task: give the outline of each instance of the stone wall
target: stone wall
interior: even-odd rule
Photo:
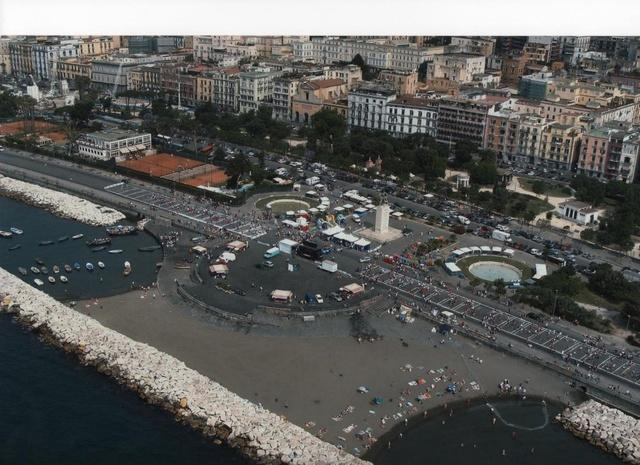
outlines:
[[[148,402],[161,406],[208,437],[223,442],[261,464],[332,465],[364,465],[369,463],[350,455],[334,446],[319,439],[281,417],[238,396],[212,380],[189,368],[181,361],[146,344],[137,342],[117,332],[103,326],[95,320],[69,308],[0,268],[0,297],[3,301],[3,309],[13,312],[20,321],[37,331],[49,342],[77,355],[84,364],[95,366],[101,372],[111,376],[135,391]]]
[[[608,407],[593,400],[589,400],[574,408],[567,408],[555,418],[563,425],[563,427],[571,432],[576,436],[587,440],[592,444],[616,455],[626,463],[635,464],[640,464],[640,421],[616,409]]]
[[[93,203],[81,198],[8,177],[0,175],[0,195],[19,200],[27,204],[45,209],[63,218],[69,218],[87,224],[95,226],[105,226],[113,224],[125,218],[125,215],[118,211]]]

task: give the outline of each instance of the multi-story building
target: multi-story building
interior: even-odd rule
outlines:
[[[7,38],[0,38],[0,74],[11,74],[12,71],[11,66],[11,61],[10,46],[11,39]]]
[[[102,57],[118,50],[119,42],[112,37],[88,37],[82,39],[78,45],[78,55],[82,57]]]
[[[290,121],[293,119],[293,98],[298,93],[298,89],[300,82],[300,78],[288,77],[282,77],[274,79],[274,84],[272,104],[272,117],[277,120]]]
[[[458,51],[466,53],[478,54],[487,57],[493,55],[495,50],[496,42],[496,38],[470,37],[451,37],[451,41],[450,46],[458,49]]]
[[[273,94],[274,80],[277,76],[277,73],[264,71],[253,71],[249,72],[242,72],[239,76],[239,90],[238,107],[241,114],[252,110],[256,111],[261,104],[271,102]]]
[[[56,66],[57,72],[57,79],[61,80],[74,81],[79,78],[84,78],[91,79],[91,72],[92,66],[91,61],[80,57],[76,58],[70,58],[58,61]]]
[[[297,41],[293,43],[293,49],[294,57],[299,60],[310,61],[321,64],[328,64],[342,62],[351,62],[358,54],[367,65],[380,69],[415,70],[425,61],[430,61],[435,54],[443,53],[444,47],[421,48],[407,42],[397,43],[390,43],[385,40],[375,39],[338,39],[327,37],[321,37],[308,41]]]
[[[520,77],[518,89],[519,95],[527,99],[543,100],[547,97],[550,90],[550,86],[553,82],[552,77],[552,73],[543,72]]]
[[[524,115],[520,117],[518,130],[516,140],[516,151],[513,159],[517,164],[528,165],[535,165],[540,154],[542,141],[542,133],[546,130],[550,123],[546,119],[533,115]]]
[[[45,79],[49,80],[57,76],[57,72],[56,68],[59,61],[69,58],[74,58],[78,56],[78,49],[79,41],[73,40],[74,41],[50,42],[46,42],[33,44],[32,48],[33,68],[33,74],[36,79]]]
[[[181,65],[177,64],[164,64],[160,66],[160,74],[161,90],[164,95],[169,96],[172,101],[180,106],[195,106],[196,102],[196,75],[188,74],[186,69]]]
[[[166,62],[173,60],[171,56],[163,56],[153,55],[151,56],[133,56],[135,57],[124,56],[110,57],[106,59],[99,59],[92,61],[91,77],[93,86],[99,89],[108,90],[115,94],[127,90],[128,80],[128,76],[131,71],[142,64],[148,64]]]
[[[551,122],[545,129],[542,134],[540,150],[538,157],[534,160],[536,165],[542,165],[548,168],[569,172],[578,159],[583,129],[581,127],[561,124],[557,122]]]
[[[9,44],[9,49],[11,68],[13,74],[20,76],[33,75],[34,71],[33,48],[35,42],[31,41],[27,42],[23,41],[11,41]]]
[[[407,95],[412,96],[416,94],[417,89],[418,75],[417,71],[406,71],[386,70],[382,70],[378,76],[378,79],[391,85],[394,89],[397,95]]]
[[[308,124],[314,114],[318,112],[328,103],[336,102],[344,98],[347,94],[347,84],[340,79],[313,79],[300,82],[298,89],[292,100],[292,120],[297,123]]]
[[[362,85],[348,94],[348,106],[347,121],[350,128],[356,127],[369,129],[384,130],[385,126],[385,121],[386,107],[395,97],[395,91],[387,86],[374,85],[362,83]]]
[[[519,112],[509,108],[504,108],[496,107],[489,109],[487,116],[487,121],[485,126],[484,143],[483,147],[492,151],[496,154],[497,160],[505,162],[514,162],[517,151],[517,145],[519,124],[521,116]]]
[[[517,86],[521,77],[524,75],[528,59],[526,54],[520,54],[518,55],[512,55],[503,57],[501,67],[501,82],[506,85]]]
[[[451,144],[464,140],[468,140],[475,144],[479,147],[483,146],[484,132],[488,111],[496,104],[480,100],[471,100],[455,97],[444,97],[439,104],[437,131],[437,139],[441,142]]]
[[[485,69],[485,57],[480,55],[474,55],[461,53],[459,54],[436,55],[428,65],[427,72],[427,79],[430,80],[441,78],[447,79],[461,83],[468,83],[472,82],[474,74],[484,73]]]
[[[394,136],[399,137],[415,134],[425,134],[434,137],[436,136],[437,128],[438,109],[437,103],[432,100],[403,95],[385,105],[385,114],[383,118],[385,122],[385,130]]]
[[[161,68],[159,65],[151,64],[136,66],[128,73],[127,89],[143,92],[155,93],[159,94],[162,89]]]
[[[612,127],[604,126],[587,131],[583,136],[576,172],[604,180],[618,180],[629,183],[634,181],[636,176],[638,153],[640,145],[640,133],[637,129],[631,130],[626,127]]]
[[[559,38],[561,50],[562,60],[572,66],[576,65],[581,57],[589,50],[590,42],[590,36],[563,36]]]
[[[325,79],[340,79],[346,83],[347,83],[349,90],[357,87],[362,80],[362,70],[358,65],[350,64],[339,67],[323,67],[323,74]]]
[[[151,134],[147,133],[139,133],[134,131],[117,129],[109,129],[83,135],[77,142],[78,152],[80,156],[107,161],[114,158],[118,160],[124,159],[128,156],[139,153],[151,148]]]

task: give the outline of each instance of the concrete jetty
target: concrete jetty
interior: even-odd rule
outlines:
[[[73,310],[0,268],[0,298],[3,310],[14,314],[19,321],[36,331],[47,341],[77,355],[84,364],[94,366],[100,371],[133,390],[150,403],[158,405],[175,415],[180,420],[214,440],[226,444],[260,464],[325,465],[362,465],[369,464],[312,435],[281,417],[242,398],[187,366],[179,360],[148,345],[133,340],[102,325],[92,318]]]
[[[78,197],[5,176],[0,175],[0,195],[15,199],[34,206],[48,210],[58,216],[71,219],[94,226],[105,226],[113,224],[125,218],[124,214],[111,208],[99,205]]]
[[[556,416],[556,420],[576,436],[585,439],[594,445],[616,455],[626,463],[640,465],[640,420],[634,418],[621,411],[604,405],[593,400],[589,400],[573,408],[568,408]]]

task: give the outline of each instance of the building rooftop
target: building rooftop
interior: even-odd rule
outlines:
[[[437,102],[434,102],[434,100],[410,96],[411,95],[402,95],[397,98],[388,104],[390,106],[407,106],[423,108],[425,107],[432,108],[437,106]]]
[[[337,79],[316,79],[310,80],[305,82],[305,84],[311,87],[316,90],[319,89],[332,87],[339,86],[345,84],[343,80],[335,78]]]
[[[111,142],[124,139],[138,136],[142,134],[135,131],[113,128],[99,131],[88,134],[88,135],[102,140],[107,142]]]
[[[575,200],[569,200],[559,204],[560,207],[569,207],[579,211],[587,210],[591,210],[592,209],[591,205],[584,202],[579,201]]]

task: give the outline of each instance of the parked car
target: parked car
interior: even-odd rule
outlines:
[[[315,297],[316,302],[319,304],[323,304],[324,302],[324,300],[321,294],[316,294]]]

